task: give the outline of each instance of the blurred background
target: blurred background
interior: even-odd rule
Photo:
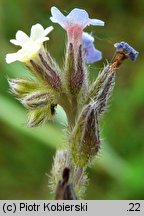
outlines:
[[[95,37],[95,43],[97,48],[102,51],[104,57],[102,61],[89,66],[91,80],[95,79],[99,71],[107,61],[111,60],[114,54],[114,49],[113,44],[116,42],[125,41],[131,44],[134,48],[140,52],[139,56],[136,62],[132,62],[128,60],[124,62],[117,74],[116,80],[116,84],[108,112],[105,115],[101,122],[101,128],[102,146],[100,154],[95,160],[94,164],[88,170],[90,181],[86,192],[85,199],[144,199],[144,24],[144,0],[116,0],[103,1],[99,0],[79,1],[53,0],[0,0],[0,104],[0,199],[52,199],[48,186],[48,175],[50,172],[55,151],[63,146],[64,134],[64,127],[66,120],[64,112],[61,108],[57,108],[57,115],[54,121],[40,128],[31,129],[26,127],[25,123],[26,119],[26,111],[23,107],[9,92],[7,78],[23,77],[30,76],[24,66],[18,62],[8,65],[4,62],[6,53],[15,52],[17,48],[9,43],[10,39],[14,38],[17,30],[22,30],[28,34],[30,33],[30,29],[33,24],[39,23],[46,27],[53,24],[49,21],[51,5],[57,7],[66,14],[76,7],[85,9],[89,14],[91,18],[98,18],[105,21],[105,27],[88,27],[85,31],[92,32]],[[50,35],[50,40],[48,43],[48,48],[61,67],[64,59],[66,36],[64,30],[57,24],[52,25],[56,28]]]

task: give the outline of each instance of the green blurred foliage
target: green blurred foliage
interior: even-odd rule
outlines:
[[[95,79],[99,70],[103,67],[103,64],[112,59],[114,52],[113,44],[123,40],[129,43],[140,52],[138,59],[135,63],[128,61],[123,65],[117,74],[116,85],[110,105],[109,109],[101,123],[101,127],[102,145],[100,153],[95,160],[93,165],[88,169],[88,173],[90,180],[85,199],[144,199],[144,115],[144,44],[143,40],[144,36],[143,14],[144,8],[144,0],[131,1],[127,0],[114,0],[104,1],[98,0],[80,1],[52,0],[54,1],[40,0],[0,0],[0,66],[1,70],[0,77],[0,199],[52,199],[48,187],[48,175],[50,171],[55,150],[62,147],[64,142],[64,127],[66,123],[66,119],[63,110],[59,107],[57,111],[57,116],[54,121],[41,128],[32,129],[27,127],[24,123],[26,119],[26,111],[9,92],[8,88],[7,77],[30,76],[30,75],[23,65],[17,62],[6,66],[4,54],[18,50],[8,42],[10,39],[15,37],[15,32],[20,29],[29,34],[32,24],[39,23],[46,27],[52,24],[49,19],[51,6],[56,6],[64,12],[68,12],[75,7],[84,8],[89,12],[90,17],[102,19],[106,22],[105,27],[88,27],[87,31],[92,32],[96,39],[97,48],[103,52],[103,61],[90,66],[91,73],[90,74],[91,80]],[[62,67],[65,49],[66,37],[65,32],[58,25],[54,24],[55,30],[51,33],[47,48]]]

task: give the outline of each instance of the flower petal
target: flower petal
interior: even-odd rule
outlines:
[[[31,31],[30,38],[34,41],[35,41],[43,36],[44,32],[44,30],[43,26],[39,24],[36,24],[32,26]]]
[[[44,42],[49,40],[49,37],[42,37],[38,39],[37,42],[37,43],[41,43],[40,44]]]
[[[11,39],[10,41],[12,44],[20,46],[22,44],[20,42],[14,39]]]
[[[15,61],[19,60],[18,53],[10,53],[12,54],[7,54],[6,57],[6,63],[10,64],[11,63]]]
[[[84,51],[86,63],[93,63],[98,61],[102,59],[102,54],[99,50],[95,49],[94,42],[94,37],[86,32],[83,32],[82,39],[82,44]]]
[[[30,38],[26,35],[28,34],[26,34],[22,31],[18,31],[16,34],[17,45],[19,43],[20,46],[24,46],[22,45],[25,44],[29,39]]]
[[[93,42],[94,44],[94,37],[86,32],[83,32],[82,37],[83,47],[86,47],[92,44]]]
[[[87,52],[85,57],[86,59],[86,63],[89,64],[99,61],[102,59],[102,52],[98,50],[93,47],[94,48],[91,48],[87,49]]]
[[[101,20],[97,19],[89,19],[89,24],[92,25],[100,26],[104,26],[105,23]]]
[[[93,25],[104,26],[104,22],[100,20],[96,19],[90,19],[88,14],[85,10],[76,8],[71,11],[66,17],[55,7],[52,7],[51,9],[52,17],[50,17],[51,21],[52,21],[61,25],[64,29],[68,31],[71,27],[73,27],[78,26],[82,28],[80,29],[84,29],[86,26],[90,25]]]
[[[50,19],[52,22],[60,24],[62,27],[65,27],[66,23],[66,18],[56,7],[52,7],[51,10],[52,17],[50,17]]]
[[[17,61],[18,60],[22,62],[26,62],[33,58],[37,53],[41,47],[41,45],[37,43],[32,42],[31,44],[30,42],[28,46],[28,44],[17,52],[18,57]]]
[[[43,36],[44,37],[47,35],[54,29],[53,26],[49,26],[51,27],[47,27],[44,31]]]
[[[88,25],[89,21],[89,17],[87,12],[85,10],[76,8],[74,9],[69,13],[67,17],[67,21],[69,25],[79,25],[83,27],[81,28],[84,28]]]

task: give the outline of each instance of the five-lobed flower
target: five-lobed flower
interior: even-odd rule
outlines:
[[[53,27],[51,26],[44,29],[42,25],[38,24],[32,25],[30,37],[22,31],[17,31],[16,35],[16,39],[14,39],[10,40],[10,42],[18,46],[21,46],[21,48],[18,52],[9,54],[6,55],[6,61],[8,64],[13,62],[16,61],[27,62],[31,59],[38,53],[40,49],[43,49],[43,42],[49,40],[49,38],[45,36],[50,33],[53,29]]]
[[[90,25],[100,26],[104,26],[104,22],[98,19],[90,19],[88,14],[85,10],[76,8],[71,11],[67,16],[64,16],[56,7],[52,7],[51,9],[52,17],[50,17],[50,18],[52,22],[60,24],[67,32],[68,38],[69,43],[79,44],[81,43],[83,30],[86,27]]]

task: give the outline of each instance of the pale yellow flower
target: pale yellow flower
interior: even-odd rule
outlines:
[[[16,61],[26,62],[33,58],[38,51],[40,50],[43,45],[43,42],[49,40],[49,39],[50,38],[45,36],[50,33],[53,29],[53,27],[51,26],[44,29],[42,25],[38,24],[32,25],[30,37],[22,31],[17,31],[16,35],[16,39],[9,40],[11,41],[10,42],[18,46],[21,46],[21,48],[18,52],[9,54],[6,55],[6,61],[8,64],[13,62]]]

